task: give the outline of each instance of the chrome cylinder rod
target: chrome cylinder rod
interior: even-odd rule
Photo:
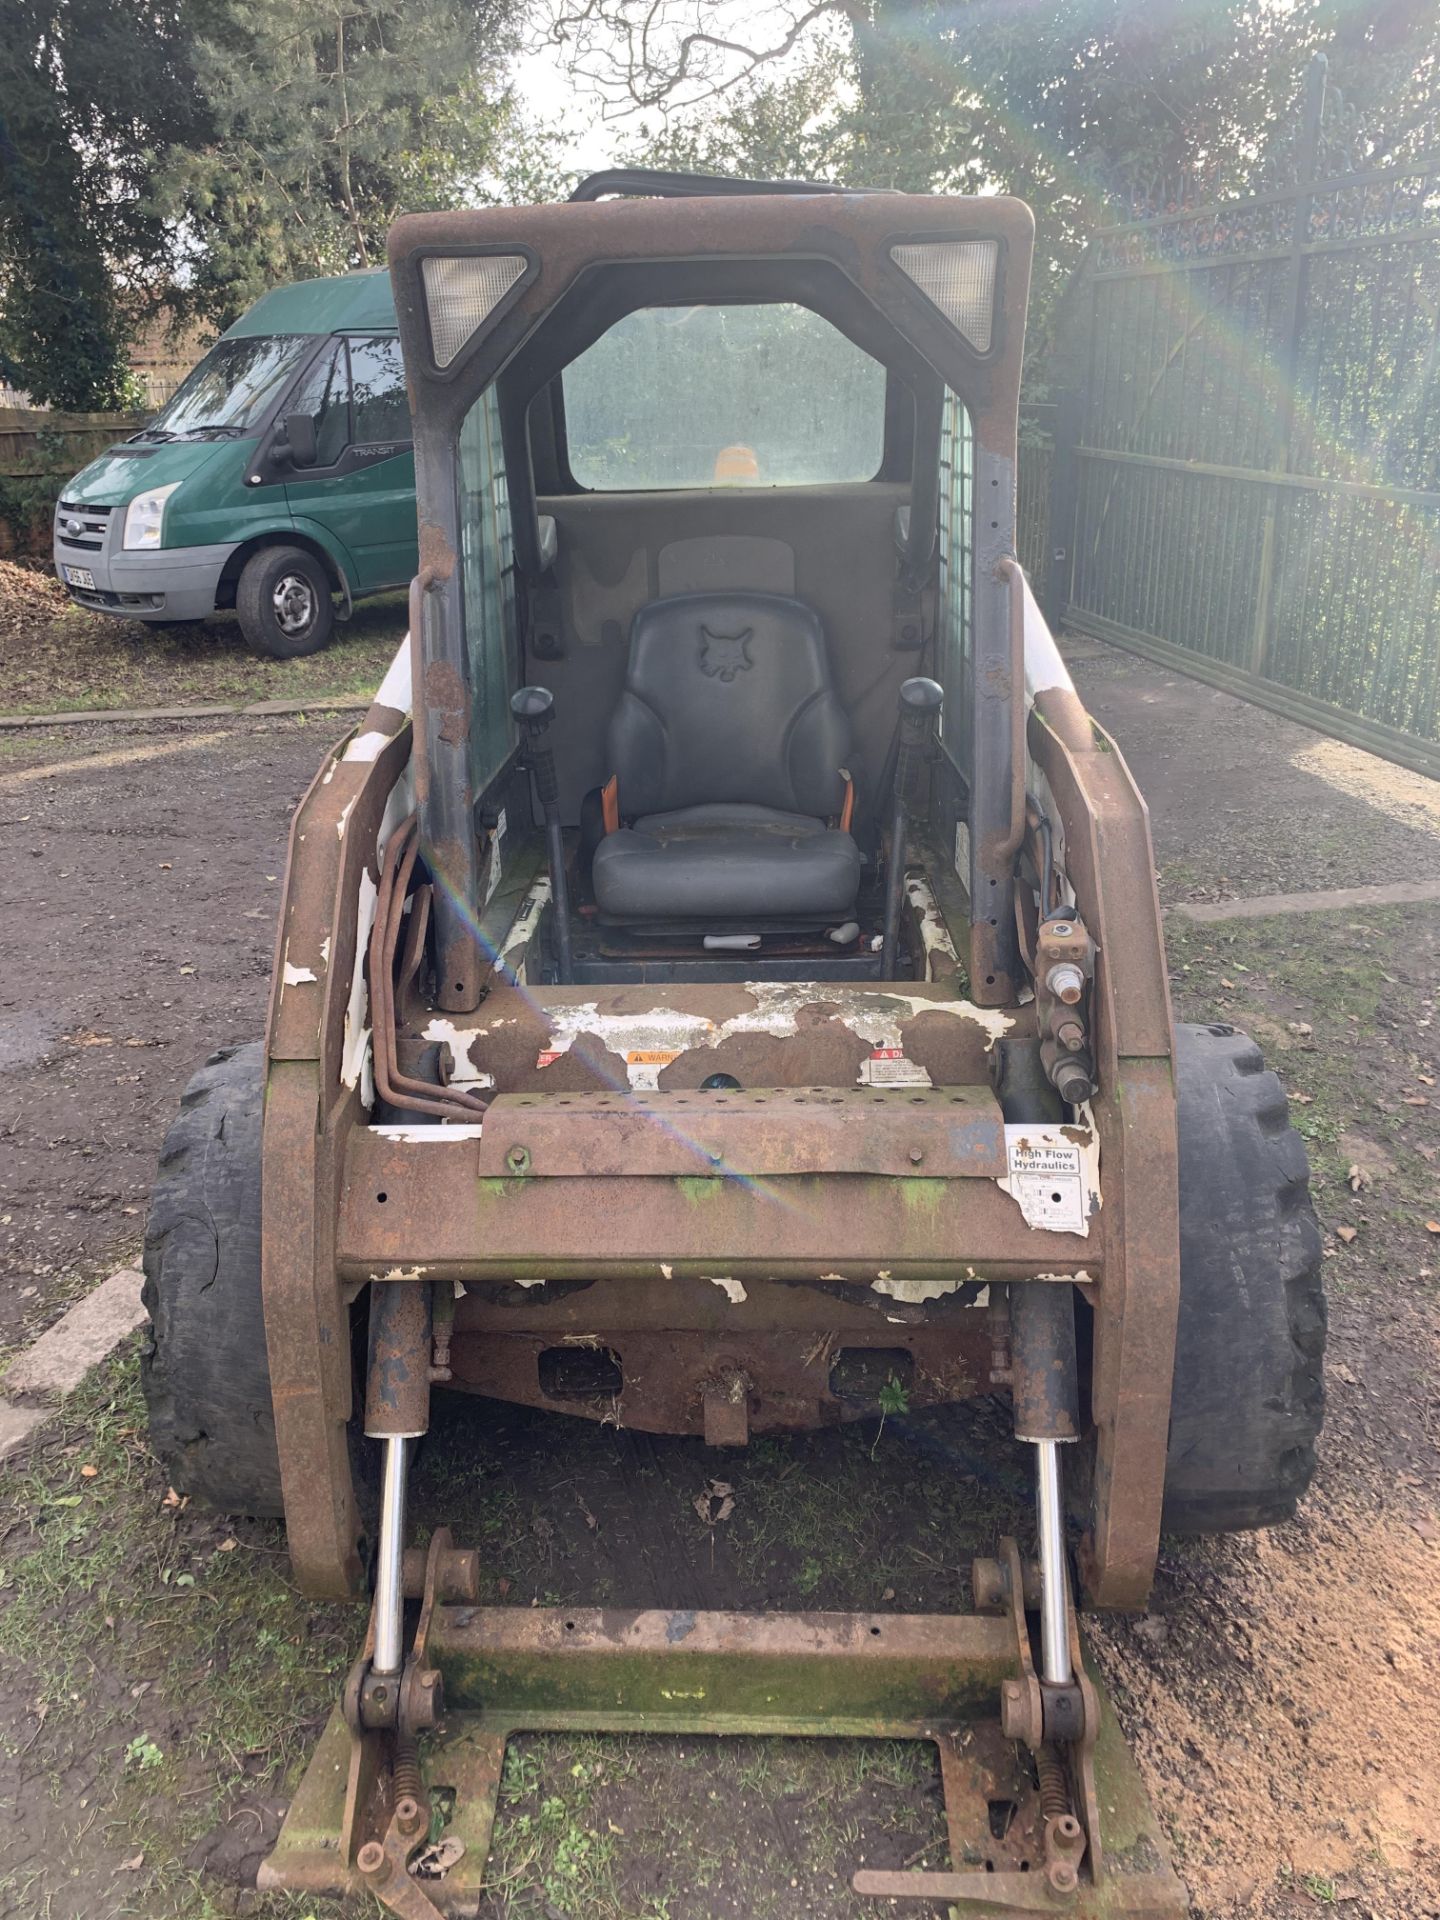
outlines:
[[[375,1596],[375,1634],[372,1670],[381,1675],[399,1675],[403,1664],[404,1593],[403,1586],[406,1492],[410,1440],[408,1436],[386,1436],[384,1447]]]
[[[1049,1439],[1035,1442],[1037,1473],[1037,1511],[1041,1584],[1041,1643],[1042,1679],[1053,1684],[1068,1685],[1073,1677],[1069,1645],[1063,1496],[1059,1444]]]

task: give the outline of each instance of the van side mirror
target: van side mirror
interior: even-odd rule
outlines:
[[[298,467],[307,467],[315,465],[318,457],[318,442],[316,422],[312,415],[304,413],[292,413],[284,418],[284,436],[292,464]]]

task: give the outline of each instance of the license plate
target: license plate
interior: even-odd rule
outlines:
[[[63,570],[65,581],[70,585],[94,591],[95,586],[93,574],[89,569],[64,565]]]

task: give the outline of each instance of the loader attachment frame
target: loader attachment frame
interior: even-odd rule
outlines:
[[[1106,1700],[1083,1667],[1073,1607],[1068,1614],[1078,1680],[1076,1738],[1047,1738],[1055,1713],[1034,1673],[1024,1595],[1032,1580],[1012,1539],[1001,1541],[999,1560],[975,1562],[971,1585],[988,1610],[964,1615],[764,1614],[478,1607],[466,1599],[476,1580],[475,1555],[457,1551],[441,1528],[426,1555],[419,1621],[403,1684],[401,1728],[391,1733],[365,1724],[362,1659],[319,1741],[259,1885],[339,1895],[366,1887],[403,1920],[474,1913],[483,1890],[509,1738],[520,1733],[573,1732],[881,1738],[933,1743],[938,1757],[951,1866],[937,1871],[856,1872],[854,1891],[878,1899],[940,1901],[999,1920],[1046,1913],[1088,1920],[1180,1920],[1188,1905],[1138,1774]]]

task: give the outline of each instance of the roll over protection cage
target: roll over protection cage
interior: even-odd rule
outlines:
[[[405,216],[390,229],[389,256],[414,421],[420,563],[410,602],[415,662],[416,786],[425,850],[434,873],[439,1005],[452,1012],[477,1006],[486,965],[474,930],[480,877],[469,754],[471,703],[461,572],[460,431],[470,408],[498,380],[517,563],[533,579],[541,569],[527,423],[529,404],[582,348],[635,307],[671,301],[784,300],[810,307],[899,377],[915,400],[912,503],[901,577],[912,588],[934,568],[942,382],[966,405],[974,432],[972,674],[968,766],[956,768],[970,831],[970,991],[980,1005],[1013,1004],[1019,984],[1011,870],[1023,820],[1024,687],[1015,534],[1018,404],[1034,225],[1028,206],[1007,196],[967,199],[841,192],[801,182],[751,194],[706,192],[700,176],[667,177],[622,171],[586,182],[579,203]],[[892,249],[969,242],[994,246],[989,343],[982,353],[894,260]],[[493,282],[510,281],[463,341],[437,356],[427,298],[425,262],[504,260]],[[600,199],[598,193],[666,196]]]

